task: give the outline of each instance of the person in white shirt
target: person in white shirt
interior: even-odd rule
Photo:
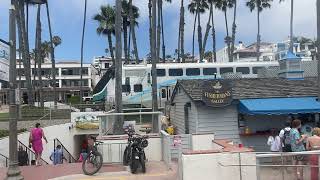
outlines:
[[[271,129],[271,136],[269,136],[267,143],[270,147],[270,151],[273,152],[280,152],[282,150],[282,146],[281,139],[278,135],[276,130],[275,129]]]

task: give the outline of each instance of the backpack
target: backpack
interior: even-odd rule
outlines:
[[[290,130],[283,129],[284,131],[283,140],[284,150],[282,151],[286,152],[290,152],[291,150],[291,141],[290,134]]]

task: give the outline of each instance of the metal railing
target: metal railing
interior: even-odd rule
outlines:
[[[250,154],[255,154],[255,161],[251,160],[248,164],[248,158],[244,155],[249,153],[233,153],[234,155],[238,154],[237,157],[233,157],[239,162],[234,164],[220,161],[218,162],[219,166],[226,168],[238,168],[240,178],[234,178],[242,180],[244,175],[252,173],[256,173],[256,180],[267,180],[271,179],[284,180],[291,180],[297,178],[297,172],[303,174],[303,178],[308,180],[314,178],[316,176],[317,180],[319,176],[319,165],[320,151],[304,151],[302,152],[254,152]]]
[[[106,163],[122,163],[123,161],[123,156],[125,149],[127,145],[127,143],[103,143],[98,146],[98,151],[101,152],[101,153],[103,157],[103,162]]]
[[[0,167],[8,167],[9,163],[8,165],[9,161],[9,158],[6,156],[0,153],[0,160],[1,158],[0,163]]]
[[[27,151],[28,156],[28,160],[27,164],[30,165],[32,165],[32,161],[35,160],[35,154],[33,150],[32,150],[20,141],[18,139],[18,151],[21,146],[22,148],[26,153]],[[41,163],[44,164],[50,164],[42,158],[41,159]]]
[[[77,161],[67,149],[61,142],[60,140],[56,138],[55,140],[54,138],[54,148],[56,148],[58,144],[59,145],[60,145],[62,149],[64,159],[69,163],[76,163]]]
[[[137,124],[135,125],[140,125],[140,127],[142,127],[141,131],[145,129],[148,134],[149,132],[149,128],[151,133],[160,133],[161,129],[160,121],[163,114],[162,112],[139,112],[142,111],[140,107],[135,109],[131,109],[133,111],[137,111],[135,112],[127,112],[121,113],[107,112],[103,115],[99,115],[98,117],[100,121],[100,133],[99,131],[100,136],[103,136],[110,132],[115,121],[120,118],[124,120],[125,121],[133,121]],[[142,126],[146,124],[151,126],[150,128]],[[126,109],[123,111],[129,111],[130,109]],[[153,120],[153,116],[156,116],[155,120]],[[140,130],[136,129],[137,133]]]

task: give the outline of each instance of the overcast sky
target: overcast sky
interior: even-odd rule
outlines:
[[[52,18],[52,26],[54,35],[59,35],[62,39],[62,45],[56,49],[56,56],[58,60],[80,60],[80,48],[83,14],[84,0],[49,0],[50,11]],[[283,41],[288,38],[289,33],[290,7],[290,0],[279,4],[278,0],[274,0],[271,8],[264,11],[261,15],[261,31],[262,41],[273,42]],[[113,5],[115,0],[88,0],[88,10],[85,46],[85,62],[91,62],[94,56],[105,55],[104,50],[107,46],[106,38],[102,36],[98,36],[96,32],[97,23],[91,19],[95,14],[99,12],[99,7],[104,4],[109,4]],[[311,38],[315,38],[316,34],[316,0],[294,0],[294,30],[295,36],[305,36]],[[246,0],[238,0],[239,4],[237,18],[237,28],[236,41],[242,41],[247,45],[253,43],[256,38],[257,27],[256,12],[251,13],[245,5]],[[172,4],[164,3],[164,8],[165,38],[167,49],[167,53],[172,55],[177,46],[179,19],[180,0],[172,0]],[[141,57],[145,57],[149,53],[148,32],[149,25],[148,18],[148,0],[133,0],[133,3],[140,8],[139,28],[136,30],[137,34],[139,53]],[[0,39],[8,39],[8,9],[10,0],[0,0]],[[214,15],[217,35],[217,49],[224,47],[225,27],[223,13],[215,9]],[[192,52],[192,43],[193,17],[186,9],[185,40],[185,52]],[[32,48],[34,43],[35,30],[36,8],[30,8],[30,43]],[[45,16],[42,17],[43,26],[43,40],[47,40],[49,36]],[[203,25],[203,32],[208,18],[208,14],[203,14],[201,22]],[[230,28],[232,21],[232,11],[229,11],[229,22]],[[207,49],[211,49],[212,42],[208,41]],[[45,7],[43,7],[42,15],[45,15]],[[189,4],[190,0],[185,0],[185,4]]]

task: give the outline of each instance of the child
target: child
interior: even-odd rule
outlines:
[[[277,131],[275,129],[271,129],[271,136],[269,136],[267,143],[270,147],[270,151],[273,152],[280,152],[282,150],[282,146],[281,139],[278,135]]]

